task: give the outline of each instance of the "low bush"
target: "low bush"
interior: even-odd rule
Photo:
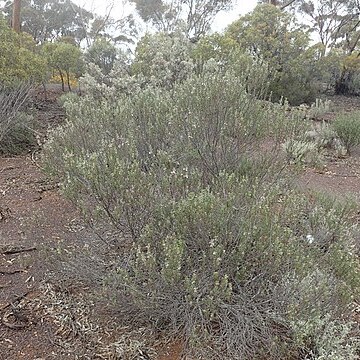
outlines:
[[[316,99],[314,103],[311,104],[307,112],[307,117],[310,119],[317,119],[321,118],[321,116],[331,111],[331,101],[329,100]]]
[[[29,90],[30,89],[28,85],[17,85],[13,84],[12,86],[0,86],[0,153],[8,153],[17,154],[35,144],[35,138],[33,132],[30,128],[31,121],[31,117],[24,112],[28,98]]]
[[[103,292],[122,316],[122,321],[135,327],[150,326],[169,338],[176,337],[183,340],[188,354],[195,358],[234,359],[275,359],[312,354],[315,360],[336,352],[338,359],[355,359],[356,341],[342,335],[353,327],[348,320],[353,299],[358,294],[360,282],[354,240],[358,231],[351,220],[355,209],[320,198],[310,199],[290,189],[280,152],[282,143],[288,139],[297,139],[306,129],[302,114],[288,111],[286,105],[266,103],[249,92],[249,77],[213,72],[191,77],[169,89],[147,88],[129,96],[120,95],[109,100],[89,95],[79,98],[70,98],[65,104],[69,119],[68,123],[54,133],[45,150],[47,168],[50,173],[61,177],[64,193],[77,204],[91,220],[112,227],[123,234],[118,243],[120,250],[102,278]],[[328,329],[321,337],[321,328]]]
[[[353,112],[349,113],[344,113],[338,116],[333,123],[334,130],[346,148],[349,154],[354,146],[360,145],[360,112]]]
[[[319,153],[318,148],[316,143],[312,142],[297,140],[288,140],[283,144],[283,148],[286,154],[287,159],[289,163],[295,164],[314,163],[319,159]]]

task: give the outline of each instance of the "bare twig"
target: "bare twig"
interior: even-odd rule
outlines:
[[[21,253],[28,252],[36,251],[38,249],[35,247],[32,247],[28,248],[14,248],[7,250],[3,251],[2,254],[7,255],[12,255]]]
[[[296,0],[290,0],[289,2],[281,6],[280,9],[283,10],[287,7],[294,3]]]
[[[2,324],[7,327],[11,329],[16,330],[22,329],[29,325],[29,321],[24,316],[20,316],[15,313],[16,312],[10,311],[6,313],[5,313],[2,318]],[[15,319],[15,322],[10,322],[9,320],[10,316],[13,316]],[[18,323],[16,322],[17,320],[21,320],[23,322]]]
[[[19,269],[15,270],[0,270],[0,274],[3,275],[11,275],[24,272],[27,270],[24,269]]]
[[[15,297],[15,299],[13,301],[6,304],[0,308],[0,311],[2,311],[13,305],[15,304],[13,303],[19,302],[27,296],[30,292],[30,291],[27,292],[21,295]]]

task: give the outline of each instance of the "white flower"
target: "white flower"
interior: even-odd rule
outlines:
[[[309,234],[307,236],[306,234],[306,239],[310,245],[311,244],[315,241],[313,240],[315,240],[313,235]]]

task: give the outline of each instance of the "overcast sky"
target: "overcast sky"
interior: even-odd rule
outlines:
[[[257,5],[257,0],[237,0],[237,4],[234,9],[229,12],[225,12],[219,13],[215,20],[213,29],[219,31],[225,28],[229,24],[238,18],[240,14],[244,14],[252,10]],[[111,0],[73,0],[74,2],[83,7],[99,14],[105,14],[108,7],[114,2]],[[131,11],[132,10],[123,6],[122,0],[114,0],[115,5],[112,11],[112,18],[119,19]]]

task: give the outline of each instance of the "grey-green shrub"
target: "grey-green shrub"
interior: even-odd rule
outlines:
[[[340,139],[346,148],[349,154],[351,152],[352,148],[360,144],[360,112],[356,111],[358,112],[344,113],[338,116],[332,124],[335,131],[337,135]]]
[[[5,86],[0,86],[0,153],[6,153],[17,154],[34,145],[35,141],[34,134],[30,127],[31,121],[31,117],[25,113],[27,103],[29,95],[30,87],[28,84],[15,84]]]
[[[231,73],[212,72],[190,77],[171,89],[147,88],[130,96],[120,95],[109,100],[90,95],[65,102],[69,122],[54,133],[45,150],[47,168],[51,173],[60,175],[64,192],[92,219],[117,229],[123,234],[118,243],[121,249],[104,279],[104,292],[119,311],[124,321],[136,326],[152,326],[167,337],[175,336],[184,340],[187,352],[195,358],[250,359],[276,359],[299,355],[308,344],[314,344],[310,350],[319,351],[314,338],[319,332],[309,330],[304,334],[298,325],[302,320],[314,327],[320,317],[328,316],[327,322],[345,323],[353,297],[359,290],[358,261],[353,250],[356,229],[351,222],[352,208],[320,199],[312,200],[292,190],[282,170],[284,165],[280,155],[281,145],[286,139],[297,139],[306,127],[301,114],[289,112],[284,104],[271,104],[261,100],[248,91],[248,77]],[[324,274],[315,285],[309,280],[316,273]],[[319,300],[319,285],[323,292],[323,304]],[[309,306],[313,301],[316,312],[312,312]],[[309,284],[304,297],[304,284]]]
[[[318,148],[316,143],[312,142],[291,139],[286,141],[283,145],[283,148],[286,154],[287,159],[290,163],[297,164],[301,164],[310,162],[314,162],[319,156]]]

